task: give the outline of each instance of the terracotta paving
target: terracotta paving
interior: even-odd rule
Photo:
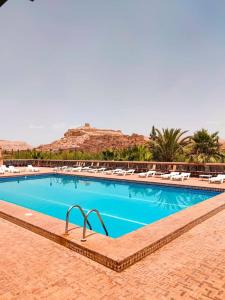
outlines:
[[[0,244],[0,300],[41,299],[162,299],[225,299],[225,211],[222,211],[189,231],[146,258],[120,273],[116,273],[93,261],[27,230],[1,219],[0,220],[1,235]]]
[[[119,274],[89,259],[32,232],[4,220],[0,218],[0,230],[1,234],[0,245],[0,300],[41,299],[133,299],[210,299],[221,300],[225,299],[225,209],[192,229],[139,262]],[[225,184],[217,184],[213,185],[198,179],[190,179],[184,184],[225,188]],[[157,178],[151,178],[147,181],[162,182],[168,182]],[[138,175],[124,177],[135,180]],[[45,173],[51,169],[44,169]]]

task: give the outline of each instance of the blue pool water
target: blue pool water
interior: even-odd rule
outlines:
[[[171,187],[167,186],[153,185],[123,182],[109,180],[93,179],[83,177],[54,175],[26,177],[21,177],[6,179],[0,179],[0,199],[9,202],[64,220],[68,208],[74,204],[78,204],[87,211],[93,208],[97,208],[100,212],[108,230],[110,236],[115,238],[123,235],[168,216],[179,211],[212,197],[218,194],[218,192]],[[96,216],[91,214],[90,219],[94,231],[104,233]],[[81,217],[77,210],[71,214],[71,222],[82,226],[83,222]]]

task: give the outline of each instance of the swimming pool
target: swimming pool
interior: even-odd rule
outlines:
[[[0,179],[0,199],[27,208],[64,220],[68,209],[71,205],[78,204],[86,211],[94,208],[98,209],[108,230],[110,237],[116,238],[182,210],[219,194],[219,192],[205,190],[146,184],[116,181],[114,180],[87,178],[79,176],[55,175],[43,175]],[[70,222],[76,224],[83,226],[83,220],[79,212],[75,210],[71,212]],[[104,233],[99,221],[95,215],[91,215],[89,219],[94,231]]]

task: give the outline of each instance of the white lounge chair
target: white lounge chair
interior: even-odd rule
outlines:
[[[225,180],[225,175],[224,174],[220,174],[215,177],[209,178],[209,182],[212,183],[221,183],[222,184]]]
[[[39,168],[35,167],[31,166],[33,165],[28,165],[27,167],[27,171],[32,172],[38,172],[41,170]]]
[[[98,173],[99,172],[100,173],[105,171],[107,169],[104,167],[100,167],[102,168],[97,168],[91,169],[91,167],[88,171],[88,172],[93,173]]]
[[[63,166],[59,168],[61,168],[61,170],[64,170],[68,168],[68,166]]]
[[[98,169],[99,168],[91,168],[87,170],[88,172],[93,173],[97,173]]]
[[[169,178],[172,180],[179,180],[184,181],[186,178],[186,180],[189,179],[189,178],[191,174],[192,173],[186,173],[182,172],[181,174],[172,176]]]
[[[170,179],[172,176],[179,175],[179,172],[172,172],[168,174],[165,174],[161,175],[161,178],[164,179]]]
[[[82,167],[73,167],[72,169],[71,167],[71,172],[81,172],[82,171]]]
[[[54,167],[52,170],[52,171],[57,172],[61,170],[61,167]]]
[[[156,173],[156,171],[152,170],[149,171],[140,173],[139,172],[138,176],[144,178],[142,177],[147,177],[151,176],[154,177]]]
[[[121,176],[129,175],[133,175],[135,171],[135,169],[131,169],[127,170],[122,170],[116,173],[118,175],[123,175]]]
[[[123,171],[123,169],[119,168],[115,169],[109,170],[104,171],[104,175],[105,174],[111,175],[116,174],[121,171]]]
[[[7,167],[5,166],[7,165],[2,165],[0,168],[5,172],[9,172],[9,168]]]
[[[107,169],[104,167],[102,167],[98,169],[97,172],[101,173],[105,173],[103,172]]]
[[[9,168],[8,168],[10,173],[20,173],[20,170],[19,169],[14,167],[15,166],[9,166]]]
[[[0,170],[0,174],[4,174],[5,172],[1,167]]]
[[[91,170],[91,167],[87,166],[86,167],[82,167],[82,171],[87,171]]]

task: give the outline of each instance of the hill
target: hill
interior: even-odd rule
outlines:
[[[78,128],[68,130],[61,139],[55,141],[49,144],[44,145],[40,145],[36,150],[46,151],[53,150],[51,151],[66,150],[79,150],[91,152],[99,152],[108,149],[120,149],[130,147],[136,145],[141,145],[146,144],[148,139],[142,135],[135,134],[129,135],[124,135],[121,130],[102,129],[98,129],[91,127],[88,123],[83,126]]]
[[[14,141],[4,140],[0,140],[0,148],[2,148],[2,150],[10,151],[14,150],[12,151],[23,150],[32,149],[32,146],[26,143],[27,142],[19,141]]]

